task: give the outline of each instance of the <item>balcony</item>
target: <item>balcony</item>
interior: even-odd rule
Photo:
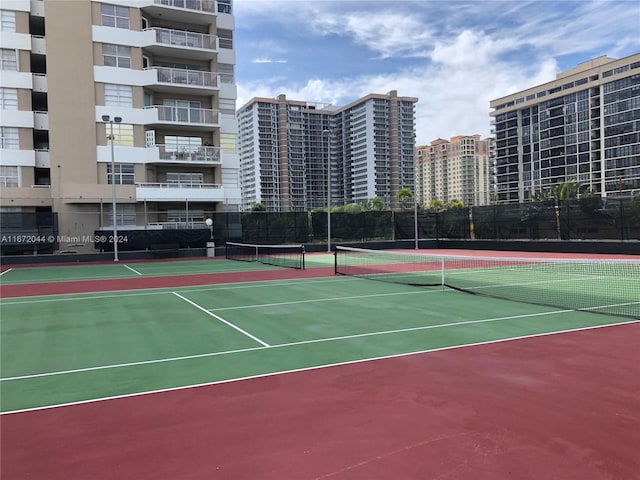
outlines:
[[[152,33],[153,37],[145,48],[151,53],[155,55],[188,58],[196,60],[211,60],[215,58],[219,49],[217,36],[188,31],[163,28],[151,28],[143,31],[144,34]]]
[[[180,92],[187,94],[186,89],[188,89],[188,94],[205,95],[210,95],[215,91],[219,89],[219,75],[211,72],[185,69],[181,69],[165,67],[151,67],[144,70],[156,72],[156,80],[150,86],[154,91],[168,93]]]
[[[224,188],[218,184],[190,184],[168,183],[136,183],[136,201],[187,201],[191,202],[198,201],[224,201]]]
[[[46,93],[48,90],[47,82],[47,78],[46,74],[33,73],[32,76],[33,91]]]
[[[141,8],[145,15],[150,18],[161,18],[186,24],[193,24],[206,25],[212,23],[213,19],[216,15],[216,0],[153,0],[152,4]]]
[[[176,151],[171,149],[167,150],[166,145],[157,145],[148,148],[154,148],[158,150],[157,163],[188,164],[221,165],[220,147],[208,146],[202,146],[192,150],[188,149],[180,150]]]
[[[170,106],[153,106],[144,108],[146,112],[152,111],[155,113],[154,118],[149,118],[146,124],[170,125],[177,128],[190,129],[202,127],[206,129],[215,127],[219,127],[219,111],[210,109]]]
[[[50,168],[50,158],[49,149],[35,149],[35,166],[39,168]]]

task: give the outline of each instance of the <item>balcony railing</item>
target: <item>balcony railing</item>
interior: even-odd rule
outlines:
[[[215,73],[203,71],[184,69],[180,69],[165,67],[152,67],[147,70],[156,70],[157,72],[158,83],[165,83],[175,85],[184,85],[200,87],[209,87],[214,88],[218,87],[218,79],[219,75]]]
[[[223,186],[219,184],[199,183],[165,183],[146,182],[142,183],[136,183],[136,187],[143,188],[171,189],[219,189]]]
[[[179,150],[171,149],[167,150],[167,146],[159,144],[161,145],[154,145],[159,151],[159,161],[176,162],[199,163],[217,164],[221,163],[220,156],[220,147],[208,146],[203,146],[192,149]]]
[[[215,0],[155,0],[154,3],[173,7],[182,8],[199,11],[211,13],[215,13]]]
[[[219,122],[219,110],[172,106],[153,106],[151,107],[144,107],[148,109],[150,108],[157,109],[158,115],[158,120],[162,122],[168,122],[184,124],[201,125],[217,125]]]
[[[150,30],[155,31],[155,39],[158,44],[181,47],[205,49],[206,50],[218,50],[218,36],[186,31],[163,28],[151,28]]]

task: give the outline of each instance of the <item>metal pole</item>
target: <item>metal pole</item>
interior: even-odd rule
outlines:
[[[414,222],[415,244],[415,250],[419,249],[419,243],[418,222],[418,206],[416,193],[414,192]]]
[[[328,235],[327,246],[328,252],[331,252],[331,166],[330,161],[331,151],[330,142],[330,138],[331,132],[327,136],[327,149],[328,153],[327,162],[327,207]]]
[[[112,216],[113,234],[114,256],[114,262],[119,261],[118,254],[118,235],[117,230],[116,185],[116,181],[114,145],[113,120],[109,119],[110,129],[111,154],[112,194]]]

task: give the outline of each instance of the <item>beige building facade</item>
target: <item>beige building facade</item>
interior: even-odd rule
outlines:
[[[122,230],[202,227],[212,212],[240,210],[239,160],[236,150],[237,123],[235,113],[236,88],[235,83],[234,21],[232,0],[136,0],[82,1],[68,0],[7,0],[0,4],[2,18],[0,79],[1,107],[0,183],[2,213],[27,214],[52,212],[57,215],[59,236],[80,239],[113,227],[113,203],[117,203],[115,223]],[[93,251],[93,244],[77,241],[74,250]]]
[[[453,137],[449,140],[441,139],[435,140],[428,145],[416,146],[416,190],[418,201],[423,207],[428,207],[431,201],[436,200],[447,204],[454,200],[459,200],[466,206],[479,206],[491,204],[492,198],[491,175],[492,164],[493,139],[481,139],[480,135],[467,136],[461,135]]]

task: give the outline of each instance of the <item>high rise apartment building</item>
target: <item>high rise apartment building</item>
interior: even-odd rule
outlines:
[[[240,159],[243,208],[249,210],[254,203],[262,203],[271,211],[303,211],[326,206],[330,187],[331,204],[335,206],[353,203],[363,203],[374,197],[380,198],[390,207],[397,205],[396,194],[400,188],[414,189],[415,107],[418,98],[398,96],[396,90],[385,94],[370,94],[343,107],[324,106],[303,101],[289,100],[283,94],[274,99],[254,98],[238,110]]]
[[[492,156],[494,139],[481,139],[480,134],[470,136],[455,136],[448,140],[438,139],[427,145],[416,147],[416,191],[418,202],[426,208],[432,200],[438,200],[446,204],[454,200],[460,201],[466,206],[477,206],[488,205],[492,199],[491,178]]]
[[[578,182],[602,196],[627,196],[640,190],[640,53],[620,59],[612,59],[604,56],[582,63],[575,68],[558,74],[556,80],[494,100],[490,102],[496,137],[496,187],[497,201],[511,203],[527,201],[534,193],[564,182]]]
[[[113,186],[115,182],[116,220],[119,229],[170,228],[200,225],[213,211],[238,211],[240,207],[239,163],[236,146],[234,24],[232,0],[7,0],[0,3],[1,25],[0,101],[1,105],[0,183],[2,212],[57,212],[60,235],[77,236],[91,234],[97,229],[108,230],[113,223]]]

